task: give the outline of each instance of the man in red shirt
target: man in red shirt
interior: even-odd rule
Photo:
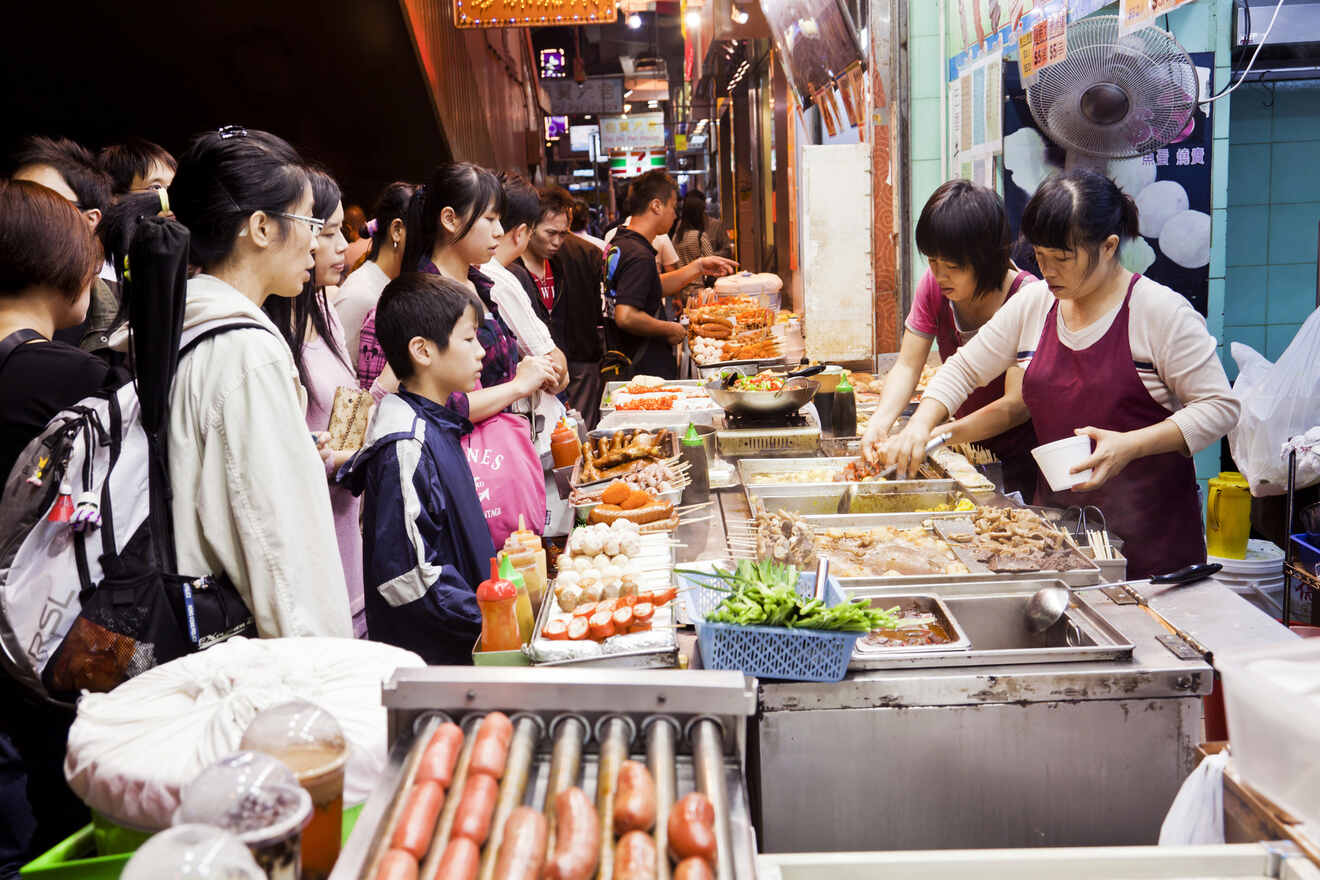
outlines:
[[[534,227],[526,250],[520,259],[536,289],[533,306],[538,316],[548,324],[556,302],[555,277],[550,258],[558,254],[569,231],[569,216],[572,205],[566,193],[560,198],[558,190],[550,190],[542,194],[541,215]]]

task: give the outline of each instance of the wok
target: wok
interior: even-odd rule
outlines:
[[[721,378],[714,378],[704,386],[714,401],[728,413],[736,415],[769,416],[796,412],[813,399],[819,388],[819,383],[811,379],[801,378],[788,379],[779,392],[761,391],[739,391],[723,388]]]

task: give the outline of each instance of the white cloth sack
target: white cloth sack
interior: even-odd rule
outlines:
[[[1287,487],[1287,451],[1283,452],[1286,442],[1320,424],[1320,309],[1308,318],[1277,362],[1273,364],[1250,347],[1238,342],[1231,343],[1230,351],[1240,370],[1232,390],[1242,405],[1238,425],[1227,434],[1231,453],[1241,472],[1248,480],[1253,496],[1283,495]],[[1297,488],[1301,488],[1320,482],[1320,456],[1298,454]]]
[[[425,666],[415,653],[379,643],[349,639],[305,638],[254,640],[235,638],[212,648],[156,667],[103,694],[86,693],[80,698],[66,753],[65,774],[72,789],[88,806],[122,825],[152,832],[169,826],[182,788],[217,759],[237,750],[246,727],[258,711],[299,697],[330,711],[340,725],[351,748],[346,771],[344,805],[364,802],[386,766],[388,749],[386,711],[381,704],[381,686],[397,668]]]
[[[1158,843],[1163,846],[1184,846],[1225,844],[1223,821],[1223,774],[1229,757],[1227,752],[1221,752],[1206,757],[1184,782],[1163,822]]]

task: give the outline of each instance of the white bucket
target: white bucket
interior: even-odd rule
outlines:
[[[1091,437],[1079,435],[1061,439],[1032,449],[1032,454],[1052,490],[1057,492],[1067,490],[1090,480],[1092,475],[1091,468],[1075,474],[1068,473],[1072,468],[1083,461],[1091,455]]]

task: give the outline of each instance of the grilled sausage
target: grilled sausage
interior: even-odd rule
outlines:
[[[485,843],[490,831],[491,821],[498,793],[498,783],[490,776],[483,773],[473,776],[469,776],[459,803],[452,832],[453,836],[467,838],[479,846]]]
[[[436,880],[475,880],[480,866],[480,850],[478,845],[467,838],[456,837],[451,839],[437,867],[435,876]]]
[[[715,815],[713,806],[707,797],[699,792],[692,792],[679,800],[671,811],[667,826],[669,848],[674,857],[679,861],[692,857],[697,857],[713,863],[717,852],[714,828]]]
[[[655,844],[650,834],[642,831],[630,831],[621,837],[616,846],[614,864],[614,880],[652,880],[656,877],[658,857]]]
[[[419,869],[418,859],[410,852],[399,849],[390,849],[381,860],[376,876],[376,880],[417,880]]]
[[[501,712],[492,712],[483,719],[477,731],[470,764],[470,774],[485,774],[497,779],[502,776],[513,734],[513,725],[507,716]]]
[[[545,817],[541,812],[529,807],[518,807],[509,814],[504,827],[504,833],[493,873],[494,880],[538,880],[545,862],[547,845],[548,829]]]
[[[448,789],[452,782],[453,774],[464,739],[463,731],[455,723],[444,723],[437,728],[421,758],[416,776],[417,781],[435,780],[443,789]]]
[[[654,825],[657,811],[655,784],[648,768],[642,763],[629,760],[620,765],[613,810],[613,825],[616,836],[631,831],[650,831]]]
[[[426,855],[444,799],[444,791],[436,781],[425,781],[413,785],[409,792],[408,797],[391,842],[392,848],[408,851],[416,859],[421,859]]]
[[[700,858],[694,857],[683,860],[678,864],[673,873],[673,880],[715,880],[715,875],[708,862]]]
[[[556,826],[555,850],[549,859],[545,875],[546,880],[590,880],[596,870],[598,858],[599,823],[594,805],[581,789],[574,787],[561,792],[555,799]]]

